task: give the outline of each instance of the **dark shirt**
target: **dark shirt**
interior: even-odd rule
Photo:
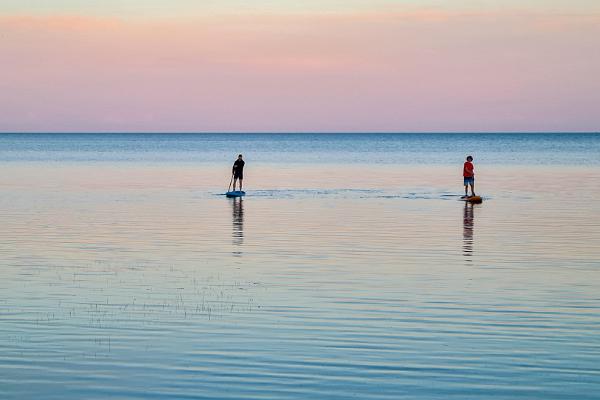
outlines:
[[[233,165],[232,172],[236,175],[240,176],[243,175],[243,169],[245,164],[246,163],[242,160],[239,159],[235,161]]]

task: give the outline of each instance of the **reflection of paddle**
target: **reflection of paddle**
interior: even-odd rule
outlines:
[[[234,176],[232,172],[230,183],[228,189],[227,193],[228,192],[232,191],[231,190],[231,186],[233,181]]]

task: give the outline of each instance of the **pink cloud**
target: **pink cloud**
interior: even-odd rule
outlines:
[[[0,26],[4,30],[73,30],[78,31],[100,29],[108,29],[122,26],[123,22],[119,18],[105,17],[96,17],[72,15],[42,16],[22,15],[0,15]]]

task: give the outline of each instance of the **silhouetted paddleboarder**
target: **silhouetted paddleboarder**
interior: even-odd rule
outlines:
[[[239,190],[243,192],[243,171],[245,163],[242,154],[239,154],[237,159],[234,163],[232,168],[233,182],[233,190],[235,193],[236,189],[236,184],[239,179]]]

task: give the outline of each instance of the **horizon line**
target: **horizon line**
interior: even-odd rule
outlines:
[[[357,131],[19,131],[0,131],[0,134],[600,134],[600,130],[596,131],[363,131],[365,132]]]

